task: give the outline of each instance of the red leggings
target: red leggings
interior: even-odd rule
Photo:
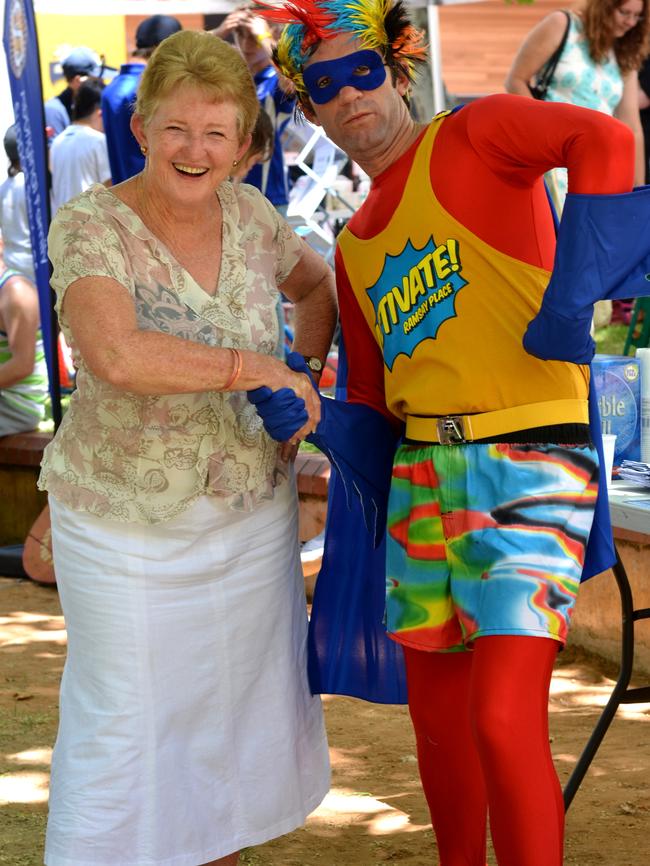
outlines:
[[[562,866],[564,810],[561,790],[552,759],[548,734],[548,694],[552,670],[559,644],[551,639],[526,636],[489,636],[476,639],[473,652],[445,654],[405,648],[410,713],[415,730],[420,773],[439,848],[440,866],[486,866],[486,819],[489,812],[491,834],[499,866]]]

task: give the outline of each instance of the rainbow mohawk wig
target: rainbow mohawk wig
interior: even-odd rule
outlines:
[[[286,25],[274,51],[274,61],[280,72],[294,83],[299,99],[308,99],[302,73],[304,65],[320,41],[332,38],[343,33],[347,33],[360,39],[365,48],[378,50],[390,68],[405,75],[411,83],[415,79],[415,64],[426,60],[426,48],[423,32],[416,29],[411,23],[402,0],[301,0],[288,0],[280,7],[259,0],[260,14],[271,21]]]

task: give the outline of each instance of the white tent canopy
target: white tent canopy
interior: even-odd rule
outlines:
[[[87,0],[34,0],[34,7],[37,12],[52,14],[85,15],[101,15],[112,14],[137,15],[195,13],[220,13],[227,12],[239,4],[240,0],[105,0],[100,4],[89,4]],[[407,0],[407,5],[417,9],[431,5],[451,5],[470,2],[480,2],[480,0]]]
[[[108,15],[112,14],[123,15],[182,14],[210,14],[227,13],[240,3],[236,0],[105,0],[101,3],[92,4],[85,0],[34,0],[34,8],[37,13],[84,16],[95,15]]]

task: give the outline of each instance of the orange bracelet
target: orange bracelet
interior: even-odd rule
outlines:
[[[238,349],[233,348],[229,348],[229,351],[233,353],[233,367],[231,375],[227,382],[223,387],[222,390],[226,391],[231,389],[238,379],[241,373],[243,360],[241,354]]]

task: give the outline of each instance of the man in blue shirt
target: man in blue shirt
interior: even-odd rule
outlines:
[[[260,104],[270,117],[275,130],[274,145],[270,161],[253,166],[243,181],[258,188],[281,213],[285,214],[288,202],[288,187],[281,138],[281,134],[294,110],[295,102],[294,96],[283,89],[278,73],[271,61],[271,54],[274,43],[274,38],[268,23],[246,6],[230,13],[213,33],[222,38],[233,37],[234,43],[244,58],[254,79]]]
[[[122,65],[118,74],[102,93],[102,114],[108,149],[109,159],[113,184],[119,183],[142,171],[144,167],[144,157],[130,129],[130,122],[139,81],[147,61],[159,43],[165,38],[182,29],[182,25],[175,17],[164,15],[155,15],[143,20],[138,26],[136,32],[136,48],[132,55],[137,60]]]

